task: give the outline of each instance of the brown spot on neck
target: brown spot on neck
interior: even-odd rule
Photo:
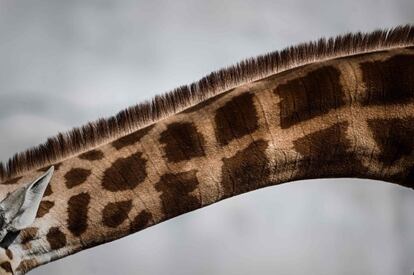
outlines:
[[[12,267],[10,263],[11,262],[4,262],[0,264],[0,267],[4,269],[7,273],[13,273]]]
[[[253,142],[245,149],[236,153],[233,157],[227,158],[223,158],[222,177],[222,183],[224,191],[224,197],[228,197],[255,189],[259,188],[259,186],[263,186],[269,182],[270,170],[269,163],[265,152],[268,146],[268,142],[263,140],[259,140]]]
[[[346,136],[346,132],[348,128],[348,122],[341,122],[322,130],[310,134],[300,138],[293,142],[294,148],[302,157],[298,161],[296,178],[301,179],[328,177],[340,177],[359,176],[365,174],[366,169],[353,151],[350,151],[351,147],[351,143]]]
[[[275,92],[280,96],[281,100],[279,104],[280,108],[280,122],[282,128],[288,128],[296,124],[329,112],[330,110],[338,108],[345,105],[345,97],[343,89],[340,83],[340,74],[339,70],[332,66],[325,66],[314,70],[301,77],[291,80],[284,84],[279,85]]]
[[[362,76],[366,89],[362,102],[365,105],[378,105],[401,104],[407,103],[414,99],[414,55],[405,54],[401,54],[392,57],[384,61],[373,61],[361,63],[360,66],[362,72]]]
[[[43,200],[45,201],[41,201],[36,217],[39,218],[40,218],[47,214],[54,205],[54,203],[55,202],[51,201]]]
[[[134,219],[131,223],[130,228],[131,232],[136,232],[141,230],[147,227],[152,219],[152,214],[146,210],[142,210]]]
[[[341,122],[343,123],[338,123],[325,129],[319,130],[315,132],[300,138],[293,142],[295,151],[299,153],[303,156],[309,158],[317,159],[318,158],[327,158],[328,156],[332,156],[336,154],[345,154],[350,145],[349,141],[346,137],[346,131],[348,127],[348,122]],[[331,147],[336,151],[328,150],[329,147]]]
[[[401,183],[403,185],[409,188],[414,189],[414,165],[413,165],[406,176]]]
[[[250,92],[244,92],[228,101],[221,107],[217,109],[215,116],[215,131],[216,137],[219,143],[224,146],[231,142],[232,140],[237,139],[254,132],[258,129],[258,121],[257,112],[253,101],[254,95]]]
[[[403,168],[401,172],[394,174],[392,174],[388,173],[384,175],[384,180],[389,182],[396,183],[402,186],[409,188],[414,189],[414,165],[411,160],[411,163],[405,163]]]
[[[414,117],[410,118],[402,119],[376,119],[368,120],[368,125],[379,148],[381,150],[379,154],[379,160],[387,165],[391,165],[405,156],[411,155],[414,149]]]
[[[73,168],[66,173],[64,177],[65,179],[65,183],[66,185],[69,189],[84,183],[91,174],[91,170],[80,168]]]
[[[128,217],[129,212],[132,208],[132,200],[124,200],[126,201],[113,202],[109,203],[104,207],[102,215],[102,220],[103,224],[109,227],[115,228],[116,227],[123,223]]]
[[[6,249],[6,254],[11,261],[13,258],[13,254],[11,250],[10,249]]]
[[[68,204],[68,221],[67,219],[68,228],[74,236],[79,236],[86,231],[87,227],[87,222],[88,210],[89,204],[91,199],[89,194],[84,192],[73,196],[69,199]]]
[[[29,227],[20,231],[19,235],[20,237],[20,243],[22,244],[26,244],[31,241],[35,239],[37,235],[38,231],[38,228],[34,227]]]
[[[142,158],[142,154],[143,153],[139,152],[125,158],[120,158],[115,161],[112,166],[105,170],[102,181],[102,185],[106,190],[114,192],[118,191],[122,191],[126,190],[133,189],[145,180],[147,176],[146,167],[146,160]]]
[[[198,180],[196,176],[196,170],[191,170],[191,171],[173,174],[172,173],[168,173],[161,176],[160,181],[155,184],[155,187],[157,191],[161,192],[160,198],[161,198],[164,213],[166,218],[173,217],[190,211],[201,207],[201,203],[197,197],[190,193],[195,190],[199,184]]]
[[[52,250],[56,250],[62,248],[66,245],[66,236],[61,231],[58,227],[51,227],[48,232],[46,236],[47,240],[49,243]]]
[[[172,162],[178,162],[191,159],[197,157],[201,157],[205,155],[204,148],[204,140],[203,136],[199,133],[193,123],[185,122],[178,122],[167,125],[167,130],[161,133],[160,138],[160,142],[165,145],[165,151],[167,159]]]
[[[94,149],[81,154],[79,156],[80,159],[92,161],[99,160],[103,159],[104,155],[102,151],[100,150]]]
[[[52,191],[51,184],[53,182],[50,182],[47,186],[45,191],[44,193],[44,197],[49,196],[52,194],[53,194],[53,189]]]
[[[41,172],[45,172],[52,166],[54,166],[54,170],[56,171],[60,170],[59,169],[62,164],[60,161],[59,163],[57,163],[43,167],[38,169],[37,171]]]
[[[21,177],[15,177],[17,178],[10,179],[6,181],[2,182],[2,184],[6,185],[10,185],[18,183],[18,181],[23,177],[19,176]]]
[[[125,147],[133,145],[140,141],[143,137],[147,135],[154,126],[154,124],[141,129],[136,131],[132,133],[118,139],[112,142],[112,146],[119,150]]]

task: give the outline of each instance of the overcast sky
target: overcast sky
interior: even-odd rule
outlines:
[[[103,116],[109,116],[126,107],[163,92],[198,79],[207,73],[245,58],[275,50],[297,43],[351,31],[365,31],[414,22],[414,0],[335,1],[329,0],[244,1],[226,0],[202,1],[48,0],[0,0],[0,160],[5,160],[14,153],[44,141],[49,136]],[[414,191],[382,182],[340,179],[304,181],[261,190],[240,196],[177,218],[115,242],[97,247],[36,269],[30,274],[98,274],[102,275],[119,274],[316,274],[412,274],[414,270]]]

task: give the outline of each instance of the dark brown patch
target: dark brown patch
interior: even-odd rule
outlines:
[[[38,169],[37,171],[41,172],[45,172],[52,166],[54,166],[54,170],[56,171],[60,170],[59,169],[62,164],[60,161],[59,163],[57,163],[43,167]]]
[[[342,122],[343,123],[338,123],[325,129],[320,130],[305,136],[298,139],[293,142],[295,150],[303,156],[310,158],[319,158],[319,157],[335,155],[337,153],[341,154],[345,154],[350,145],[348,140],[346,137],[346,131],[348,127],[348,123]],[[333,152],[332,149],[337,149]]]
[[[57,163],[53,164],[55,172],[56,170],[57,172],[60,168],[62,164],[60,161],[59,163]]]
[[[94,149],[96,150],[91,150],[81,154],[79,156],[80,159],[92,161],[99,160],[103,159],[104,155],[102,151],[100,150],[98,150]]]
[[[398,173],[394,174],[388,174],[388,173],[382,176],[381,180],[382,180],[398,184],[409,188],[414,189],[414,167],[412,163],[403,167],[402,171]]]
[[[218,142],[222,145],[226,145],[233,140],[252,133],[258,129],[258,121],[257,112],[253,101],[254,95],[250,92],[245,92],[232,99],[216,110],[215,119],[215,132]]]
[[[119,150],[127,146],[133,145],[134,144],[140,141],[144,136],[148,134],[148,133],[154,126],[154,124],[139,130],[120,138],[112,142],[112,146]]]
[[[34,259],[27,259],[29,260],[25,260],[21,261],[19,265],[16,269],[16,271],[22,271],[23,273],[28,271],[32,269],[38,265],[36,260]]]
[[[131,228],[131,232],[136,232],[141,230],[147,227],[152,218],[152,214],[149,212],[145,210],[142,210],[134,219],[131,223],[130,228]]]
[[[378,119],[368,120],[368,125],[378,146],[381,151],[379,155],[379,160],[387,165],[391,165],[405,156],[411,155],[414,149],[414,118],[409,118],[405,119]]]
[[[104,208],[102,214],[102,220],[103,224],[109,227],[115,228],[116,227],[123,223],[128,217],[128,215],[132,207],[132,200],[125,200],[127,201],[112,202],[107,204]]]
[[[47,186],[45,191],[44,193],[44,197],[49,196],[54,193],[53,192],[53,191],[51,187],[51,181]]]
[[[13,273],[12,270],[13,272],[10,262],[4,262],[0,264],[0,265],[5,271],[9,273]]]
[[[319,68],[307,73],[305,76],[294,79],[278,86],[275,92],[280,96],[281,100],[279,104],[280,108],[281,128],[288,128],[295,124],[302,122],[320,115],[328,113],[330,110],[338,108],[345,105],[345,97],[344,92],[340,83],[340,74],[339,70],[332,66],[327,66]]]
[[[39,218],[40,218],[47,214],[54,205],[54,203],[53,201],[49,201],[45,200],[46,201],[41,201],[36,217]]]
[[[155,184],[155,187],[157,191],[161,192],[160,198],[161,198],[164,213],[166,218],[174,217],[178,215],[182,214],[201,207],[201,203],[198,198],[190,193],[196,189],[199,184],[198,180],[196,176],[196,170],[191,170],[191,171],[174,174],[170,173],[165,174],[161,176],[160,181]]]
[[[76,236],[80,236],[84,232],[86,231],[87,227],[87,223],[88,207],[90,202],[90,198],[91,198],[89,194],[84,192],[73,196],[69,199],[68,204],[68,221],[67,219],[68,228],[72,233],[72,234]]]
[[[6,249],[5,251],[8,258],[11,260],[13,259],[13,254],[11,250],[10,249]]]
[[[166,130],[161,133],[160,138],[160,142],[164,144],[165,153],[168,160],[172,162],[179,162],[185,160],[189,160],[196,157],[201,157],[205,155],[204,148],[204,140],[203,136],[199,133],[193,123],[185,122],[177,122],[168,125]]]
[[[20,237],[20,242],[21,244],[25,244],[35,239],[37,235],[38,231],[38,228],[34,227],[29,227],[20,231],[19,235]]]
[[[228,197],[245,192],[256,189],[269,183],[269,178],[271,169],[269,167],[269,163],[267,159],[265,151],[268,146],[268,142],[263,140],[259,140],[253,142],[245,149],[236,153],[233,157],[227,158],[223,158],[222,177],[222,183],[224,191],[224,197]]]
[[[52,250],[56,250],[61,248],[65,246],[66,244],[66,236],[62,233],[58,227],[51,227],[48,232],[46,236]]]
[[[4,182],[1,183],[5,185],[10,185],[15,184],[23,177],[16,177],[16,178],[8,180]]]
[[[412,166],[408,173],[408,174],[401,182],[402,185],[410,188],[414,189],[414,166]]]
[[[366,86],[366,92],[363,97],[362,102],[363,105],[378,105],[399,104],[403,104],[414,99],[414,55],[408,55],[400,54],[392,57],[384,61],[379,61],[365,62],[360,64],[363,80]]]
[[[81,184],[84,183],[91,174],[91,170],[80,168],[73,168],[66,173],[64,177],[65,179],[65,183],[67,187],[68,188],[72,188]]]
[[[50,167],[51,166],[47,166],[37,169],[38,172],[46,172]]]
[[[144,181],[147,176],[146,167],[146,160],[142,157],[142,153],[138,152],[128,157],[124,158],[117,159],[112,165],[112,166],[105,170],[102,181],[102,185],[105,189],[113,192],[126,190],[133,189],[137,186]]]
[[[341,122],[330,127],[310,134],[298,139],[293,142],[294,148],[302,157],[299,161],[297,170],[299,179],[300,178],[333,177],[340,177],[358,175],[362,175],[363,167],[359,159],[355,156],[354,152],[349,152],[351,145],[346,136],[346,132],[349,125],[345,122]]]

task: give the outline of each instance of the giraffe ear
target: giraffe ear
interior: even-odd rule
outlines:
[[[54,167],[52,166],[46,173],[34,181],[13,191],[4,200],[0,202],[0,208],[3,212],[5,223],[7,226],[8,231],[17,231],[25,228],[31,225],[34,221],[42,198],[47,186],[52,178]]]

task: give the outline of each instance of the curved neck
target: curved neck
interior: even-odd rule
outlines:
[[[21,256],[20,267],[13,266],[17,273],[96,245],[117,239],[163,221],[233,196],[264,187],[301,179],[336,177],[353,177],[377,179],[396,183],[413,188],[414,174],[414,51],[409,49],[396,49],[389,51],[353,56],[308,65],[238,87],[152,125],[97,148],[61,162],[57,167],[49,192],[45,197],[33,228],[21,233],[16,244],[10,246],[10,250]],[[27,179],[39,172],[33,172],[16,181]]]

